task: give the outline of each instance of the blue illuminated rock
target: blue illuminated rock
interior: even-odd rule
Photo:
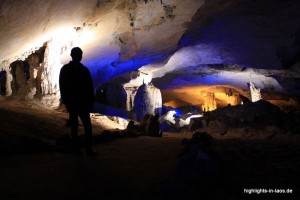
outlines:
[[[300,6],[300,1],[265,0],[261,1],[241,0],[243,1],[225,0],[206,1],[202,0],[140,1],[125,1],[121,0],[103,1],[88,1],[72,0],[58,1],[50,0],[46,2],[38,0],[32,0],[30,5],[26,0],[11,1],[2,0],[0,6],[0,30],[0,67],[7,71],[8,80],[15,81],[10,66],[16,60],[27,62],[30,56],[43,48],[47,48],[39,57],[39,67],[44,69],[43,73],[39,75],[40,79],[35,91],[31,89],[26,93],[19,93],[17,97],[26,97],[35,98],[34,93],[42,94],[41,103],[51,107],[58,102],[59,94],[57,83],[59,69],[70,60],[70,49],[75,46],[80,46],[83,51],[83,64],[87,66],[91,72],[95,88],[99,87],[117,77],[123,78],[126,74],[137,71],[145,73],[153,84],[160,89],[178,88],[186,86],[224,85],[246,91],[250,74],[254,84],[264,92],[279,92],[285,95],[289,94],[299,96],[300,90],[298,86],[300,76],[298,68],[300,48],[299,14]],[[8,82],[7,87],[7,95],[11,95],[12,87]],[[132,108],[126,99],[126,109]]]
[[[162,98],[159,89],[155,88],[151,83],[147,85],[145,83],[139,87],[136,94],[134,98],[134,112],[136,113],[136,117],[138,121],[142,119],[145,115],[150,115],[161,114]]]

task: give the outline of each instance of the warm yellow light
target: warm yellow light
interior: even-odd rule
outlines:
[[[216,109],[217,108],[216,97],[215,99],[215,94],[211,92],[202,92],[203,100],[204,100],[204,104],[202,106],[202,110],[205,111],[211,111]]]
[[[227,103],[228,104],[233,105],[237,105],[239,101],[238,99],[238,95],[235,95],[229,96],[223,92],[216,92],[215,95],[216,98],[221,100]]]

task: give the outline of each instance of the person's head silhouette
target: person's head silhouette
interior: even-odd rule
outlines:
[[[81,61],[83,52],[82,51],[79,47],[75,47],[71,50],[71,54],[70,54],[71,56],[73,61],[75,62],[79,62]]]

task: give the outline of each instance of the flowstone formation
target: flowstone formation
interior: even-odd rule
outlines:
[[[8,64],[5,65],[3,70],[5,73],[2,72],[3,80],[6,80],[0,85],[3,89],[2,94],[4,96],[12,96],[18,99],[28,100],[33,100],[40,104],[51,108],[55,108],[59,106],[59,101],[60,95],[59,91],[58,82],[59,70],[62,65],[59,61],[60,50],[57,44],[53,41],[49,41],[39,49],[26,56],[24,60],[17,60],[8,65]]]

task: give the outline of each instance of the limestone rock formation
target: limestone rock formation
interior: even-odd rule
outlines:
[[[145,115],[153,115],[154,113],[154,109],[151,100],[150,92],[146,84],[142,84],[138,89],[136,95],[134,99],[134,110],[136,114],[136,118],[138,121],[142,119]]]
[[[125,109],[126,107],[126,102],[127,96],[126,92],[122,86],[120,85],[107,85],[107,86],[105,89],[105,93],[107,104],[114,107],[119,108]]]
[[[254,83],[250,80],[249,87],[250,87],[251,97],[252,102],[254,102],[258,101],[262,99],[260,89],[256,87],[255,87]]]
[[[202,95],[205,96],[204,100],[204,104],[202,105],[202,109],[204,112],[209,111],[215,110],[217,107],[216,99],[215,98],[215,94],[210,92],[208,92]]]
[[[134,110],[136,114],[136,118],[138,121],[144,117],[145,115],[149,115],[160,114],[161,110],[162,103],[162,99],[160,91],[151,84],[145,84],[145,83],[139,87],[136,94],[134,98]]]
[[[125,87],[126,95],[127,93],[126,106],[126,110],[128,111],[132,111],[134,107],[134,99],[137,92],[137,87]]]
[[[162,113],[162,95],[160,89],[157,88],[151,83],[148,84],[148,89],[150,94],[152,105],[153,103],[154,113],[159,115],[159,117]]]
[[[238,95],[249,96],[244,91],[247,87],[247,80],[250,74],[256,87],[260,89],[263,97],[263,93],[281,93],[282,98],[288,95],[293,96],[299,96],[300,90],[298,86],[300,78],[299,69],[300,38],[299,15],[300,1],[265,0],[261,1],[241,0],[217,0],[213,1],[195,0],[152,0],[146,1],[138,0],[134,1],[118,0],[93,0],[89,1],[71,0],[60,1],[20,0],[16,2],[8,0],[1,0],[0,5],[0,68],[7,72],[5,95],[15,95],[19,98],[38,100],[45,105],[55,107],[59,101],[58,74],[61,66],[70,60],[70,49],[78,45],[84,50],[83,62],[91,72],[95,88],[99,88],[118,76],[122,80],[126,74],[138,71],[147,75],[148,83],[152,82],[158,89],[179,89],[183,87],[215,85],[225,86],[240,91]],[[127,90],[126,110],[132,110],[136,88],[131,91]],[[33,57],[38,53],[39,61]],[[217,106],[219,97],[215,94]],[[130,82],[123,81],[120,86]],[[141,83],[134,86],[139,87]]]

